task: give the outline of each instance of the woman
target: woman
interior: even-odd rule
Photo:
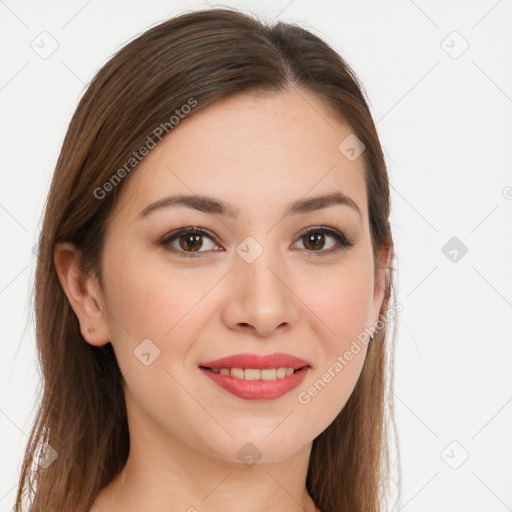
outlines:
[[[137,510],[354,511],[378,512],[386,499],[388,465],[387,428],[393,424],[391,389],[386,366],[392,366],[393,336],[387,336],[393,278],[393,241],[389,223],[389,190],[385,163],[375,127],[355,74],[337,53],[309,31],[285,23],[270,26],[232,9],[213,9],[184,14],[153,27],[121,49],[96,75],[80,102],[68,130],[50,190],[41,236],[36,278],[37,343],[44,377],[44,393],[26,452],[15,508],[19,512],[27,492],[32,511],[133,511]]]

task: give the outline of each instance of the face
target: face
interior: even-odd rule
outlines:
[[[118,197],[116,209],[107,230],[103,255],[102,309],[108,312],[104,322],[126,383],[125,388],[129,419],[157,432],[165,442],[185,445],[205,454],[228,461],[239,462],[239,449],[249,442],[258,447],[262,462],[273,462],[290,457],[326,429],[346,403],[358,379],[367,352],[362,343],[349,362],[344,356],[358,335],[377,321],[382,299],[375,281],[362,157],[349,161],[337,147],[352,132],[349,126],[332,117],[321,100],[311,94],[291,92],[270,95],[244,95],[224,100],[182,121],[136,168]],[[240,396],[217,384],[200,364],[236,354],[266,355],[275,353],[290,354],[308,363],[295,387],[274,398],[256,393],[260,384],[244,385]],[[225,208],[206,203],[178,204],[156,207],[153,203],[177,194],[208,196]],[[352,203],[310,204],[289,210],[292,203],[331,194],[345,195]],[[341,370],[334,364],[342,358],[345,362]],[[188,234],[177,231],[190,226]],[[269,393],[277,389],[273,380]],[[278,362],[273,367],[292,365]]]

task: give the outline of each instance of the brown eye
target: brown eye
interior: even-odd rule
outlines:
[[[325,244],[325,233],[314,232],[310,232],[310,233],[302,237],[305,241],[304,244],[307,249],[312,249],[314,250],[319,249],[323,249]]]
[[[189,227],[184,227],[170,233],[158,243],[170,251],[186,257],[198,257],[201,253],[208,252],[218,246],[214,242],[214,237],[205,230],[201,228]],[[212,243],[212,247],[205,250],[201,250],[204,245],[204,238],[209,239]],[[173,243],[178,242],[178,247]]]
[[[201,239],[202,235],[197,235],[185,234],[187,235],[182,235],[178,238],[180,247],[184,250],[198,251],[201,247],[203,245]]]
[[[332,254],[352,246],[356,243],[350,240],[349,240],[341,233],[335,230],[322,226],[318,228],[309,228],[301,233],[299,240],[304,240],[304,247],[309,252],[318,252],[318,255]],[[329,248],[325,250],[324,249],[326,242],[326,236],[335,240],[337,244],[331,244]]]

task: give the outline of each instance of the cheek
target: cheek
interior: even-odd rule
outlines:
[[[323,322],[324,326],[322,330],[327,333],[324,339],[324,352],[331,359],[349,348],[352,340],[357,339],[367,326],[367,320],[372,297],[373,278],[368,265],[364,260],[354,258],[337,269],[328,272],[324,270],[313,276],[308,292],[304,289],[304,296],[308,297],[308,306]]]
[[[233,449],[225,438],[225,433],[212,419],[215,410],[210,406],[204,407],[200,392],[194,389],[195,382],[202,378],[200,372],[190,374],[190,368],[186,368],[187,356],[204,329],[207,318],[207,293],[219,278],[200,269],[174,269],[169,265],[140,263],[126,259],[121,264],[112,266],[105,274],[111,277],[108,285],[110,302],[115,318],[110,324],[115,334],[112,342],[118,363],[126,383],[126,402],[130,420],[139,434],[143,432],[154,433],[152,429],[155,424],[190,446],[201,449],[213,456],[219,456],[209,445],[223,446],[222,453],[231,453]],[[208,425],[208,431],[201,435],[204,425]],[[215,442],[211,430],[217,435]]]
[[[206,268],[173,269],[171,265],[147,256],[143,257],[133,254],[120,259],[105,261],[105,275],[109,277],[106,283],[108,302],[107,306],[111,315],[109,324],[114,346],[122,361],[124,352],[125,363],[130,367],[130,357],[143,340],[149,339],[157,346],[161,356],[160,361],[164,361],[182,364],[184,356],[191,342],[199,336],[206,319],[201,307],[201,302],[215,283],[216,279]]]
[[[215,283],[215,279],[201,270],[179,271],[155,261],[144,261],[127,255],[123,260],[111,261],[104,274],[110,276],[106,285],[109,301],[108,306],[112,314],[110,321],[114,351],[129,392],[127,400],[135,415],[153,418],[167,430],[177,433],[182,427],[176,425],[174,411],[181,411],[184,423],[190,425],[193,421],[193,415],[202,412],[187,390],[190,386],[184,388],[180,385],[187,377],[183,370],[190,350],[204,328],[206,317],[202,300]],[[188,431],[184,427],[181,436],[186,437]]]
[[[317,365],[310,377],[297,393],[297,399],[319,431],[327,427],[345,405],[353,391],[362,370],[367,350],[365,331],[372,294],[373,281],[365,261],[354,261],[335,272],[329,272],[329,279],[319,273],[311,283],[316,283],[314,287],[310,287],[308,307],[321,321],[316,323],[319,329],[317,333],[321,344]]]
[[[328,327],[322,329],[326,334],[321,339],[321,348],[319,352],[318,363],[309,377],[297,393],[297,401],[302,411],[303,417],[307,417],[311,428],[315,431],[320,432],[327,428],[347,403],[361,374],[367,351],[366,337],[360,335],[364,331],[367,314],[367,296],[362,289],[347,287],[340,291],[339,287],[335,290],[331,290],[331,300],[326,300],[323,308],[318,309],[319,315]]]

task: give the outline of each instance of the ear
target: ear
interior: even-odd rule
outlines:
[[[61,285],[79,321],[81,334],[88,343],[95,346],[102,346],[110,341],[106,310],[103,306],[103,296],[98,282],[93,272],[88,272],[79,265],[80,251],[70,242],[57,243],[54,252],[54,262]],[[95,330],[91,334],[88,329]]]
[[[383,247],[378,255],[376,266],[374,284],[374,290],[370,321],[370,326],[373,327],[377,322],[379,320],[381,307],[385,296],[386,273],[390,262],[389,260],[391,253],[391,247],[388,246]]]

